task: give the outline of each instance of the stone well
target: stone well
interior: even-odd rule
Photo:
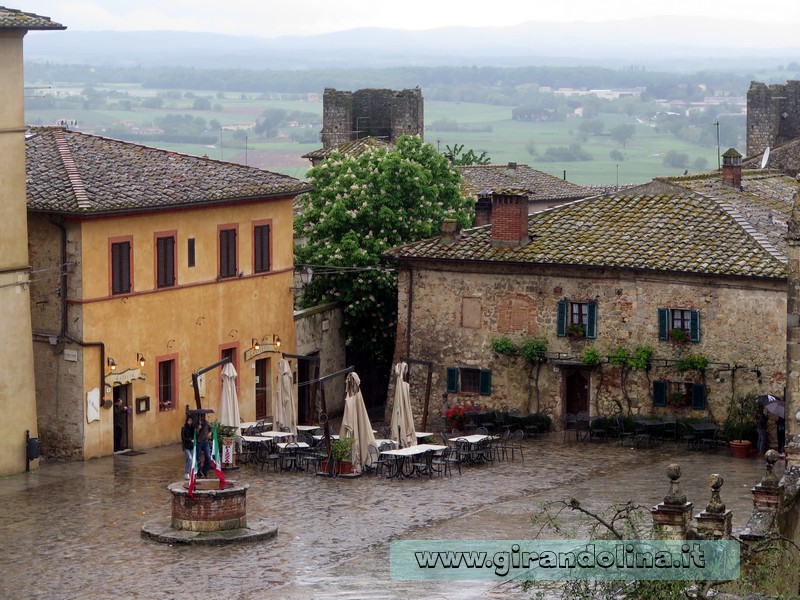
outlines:
[[[241,484],[235,481],[228,481],[224,489],[219,489],[219,482],[215,480],[201,480],[196,482],[193,499],[188,494],[188,483],[179,482],[171,484],[168,488],[172,495],[172,514],[171,525],[174,529],[205,532],[212,531],[221,531],[241,528],[246,526],[246,495],[249,485],[245,483]]]
[[[247,541],[254,541],[272,538],[277,534],[277,527],[273,524],[261,520],[248,524],[246,514],[246,493],[250,485],[229,480],[223,490],[219,488],[219,481],[215,479],[197,481],[192,498],[188,492],[188,482],[182,481],[173,483],[168,486],[172,498],[171,507],[171,521],[169,526],[154,524],[145,524],[141,531],[142,536],[160,542],[174,544],[205,544],[216,545]]]

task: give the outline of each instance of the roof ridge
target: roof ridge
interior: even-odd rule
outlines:
[[[764,234],[757,231],[753,226],[739,211],[735,206],[715,196],[694,192],[699,195],[704,196],[712,200],[738,224],[742,227],[747,234],[769,254],[774,258],[783,264],[788,264],[788,258],[775,248],[775,247]]]
[[[53,129],[54,138],[56,142],[56,146],[67,174],[72,189],[77,201],[77,208],[87,210],[93,208],[93,204],[86,191],[86,188],[78,170],[76,162],[69,147],[65,134],[65,128]]]

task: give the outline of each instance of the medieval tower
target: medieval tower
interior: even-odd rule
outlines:
[[[800,136],[800,81],[789,81],[784,84],[768,85],[752,81],[747,94],[747,147],[746,154],[750,157],[763,154],[767,147],[773,148]]]
[[[424,126],[423,98],[419,88],[397,91],[386,89],[364,89],[353,92],[341,91],[326,87],[323,98],[323,127],[321,135],[323,148],[333,148],[345,143],[371,136],[393,142],[401,135],[414,135],[423,136]]]

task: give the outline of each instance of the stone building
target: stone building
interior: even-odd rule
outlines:
[[[414,135],[422,137],[424,133],[424,101],[419,88],[398,91],[387,89],[363,89],[352,92],[326,88],[323,97],[323,126],[321,137],[324,149],[333,148],[352,141],[371,136],[393,142],[402,135]]]
[[[745,167],[755,168],[760,167],[765,153],[769,149],[767,166],[794,176],[800,172],[800,81],[788,81],[784,84],[769,85],[752,81],[747,96],[747,158],[744,162]]]
[[[401,246],[386,254],[398,260],[399,278],[396,359],[405,356],[434,363],[432,415],[438,412],[443,391],[449,392],[448,404],[475,403],[485,408],[519,409],[522,413],[548,410],[558,424],[564,414],[588,410],[593,416],[626,413],[724,417],[731,397],[748,392],[782,394],[785,382],[786,296],[785,232],[798,182],[780,174],[740,172],[741,186],[727,185],[718,173],[690,178],[663,179],[622,193],[597,196],[527,215],[527,195],[507,190],[492,197],[493,224]],[[531,367],[519,357],[496,354],[491,342],[505,336],[518,343],[530,337],[547,340],[546,362]],[[654,349],[649,369],[637,370],[615,366],[613,357],[620,347],[629,354],[648,346]],[[706,370],[685,369],[686,358],[702,354],[709,362]],[[589,365],[582,359],[589,346],[598,352],[600,365]],[[412,377],[412,397],[416,402],[425,394]]]
[[[505,165],[471,165],[454,167],[460,172],[462,180],[462,195],[476,199],[476,225],[484,225],[491,222],[491,202],[487,197],[493,190],[502,189],[525,190],[529,201],[528,211],[533,212],[593,195],[591,189],[572,183],[535,169],[524,163],[509,163]]]
[[[54,127],[32,129],[27,144],[27,196],[30,260],[37,279],[30,284],[39,432],[44,456],[62,459],[87,459],[125,449],[142,449],[178,441],[186,407],[195,408],[191,374],[229,357],[236,370],[241,418],[248,422],[268,415],[280,352],[296,353],[296,333],[293,309],[293,198],[310,188],[298,179],[249,167],[179,154]],[[218,410],[221,385],[218,369],[206,373],[200,394],[203,407]]]
[[[0,317],[0,334],[5,341],[1,351],[4,368],[0,384],[0,477],[24,471],[29,465],[26,458],[26,433],[35,439],[38,433],[35,394],[35,380],[29,286],[32,277],[28,252],[28,237],[26,204],[25,151],[23,51],[23,39],[29,30],[62,30],[66,27],[45,17],[0,6],[0,122],[0,239],[2,243],[0,254],[0,302],[3,308]],[[33,460],[32,467],[38,467],[38,461]]]

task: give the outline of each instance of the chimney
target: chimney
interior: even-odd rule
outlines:
[[[507,247],[514,247],[523,245],[529,241],[528,232],[528,194],[523,190],[498,190],[492,193],[491,200],[492,244],[496,246]]]
[[[478,197],[475,208],[476,226],[481,226],[489,224],[492,222],[492,198],[490,194],[480,194]]]
[[[440,241],[444,244],[451,245],[460,238],[460,228],[456,219],[444,219],[440,227]]]
[[[733,148],[729,148],[722,156],[723,160],[722,171],[722,177],[723,185],[736,188],[741,188],[742,168],[742,155]]]

